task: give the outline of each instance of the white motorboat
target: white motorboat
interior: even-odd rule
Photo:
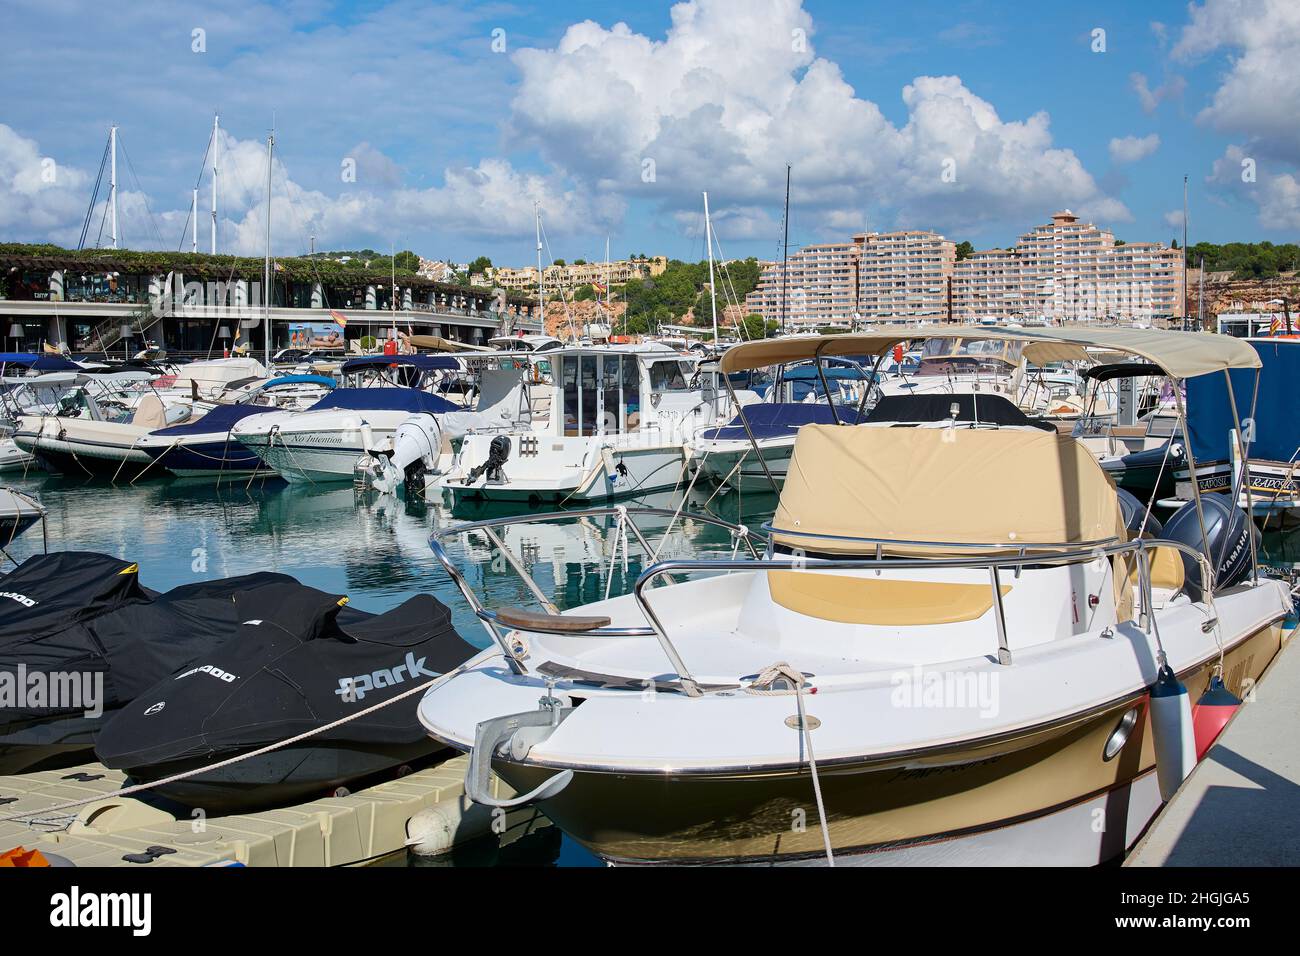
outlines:
[[[734,418],[722,426],[700,430],[690,443],[691,467],[714,484],[744,491],[776,492],[783,483],[798,429],[807,424],[859,423],[880,393],[867,394],[868,374],[852,361],[836,360],[828,367],[814,367],[810,362],[782,368],[765,393],[763,402],[740,406]],[[846,391],[845,384],[852,385],[853,391]]]
[[[1210,744],[1193,725],[1190,705],[1217,675],[1237,695],[1260,675],[1277,651],[1292,603],[1286,584],[1257,575],[1248,523],[1228,506],[1208,530],[1193,509],[1174,521],[1192,535],[1155,539],[1130,532],[1114,488],[1092,455],[1070,437],[1040,428],[853,427],[803,426],[767,543],[742,526],[727,526],[741,554],[722,560],[652,560],[632,509],[588,511],[567,518],[620,514],[614,537],[648,552],[632,593],[560,612],[524,572],[541,610],[484,606],[440,544],[443,535],[497,534],[502,524],[549,520],[543,515],[464,525],[434,535],[433,549],[482,622],[493,645],[424,694],[418,716],[432,736],[471,754],[466,793],[480,803],[504,808],[532,800],[568,834],[610,862],[1082,865],[1113,859],[1130,847]],[[1250,347],[1227,337],[1127,329],[1015,331],[1033,347],[1056,355],[1095,346],[1139,354],[1177,379],[1259,365]],[[841,354],[876,354],[922,329],[841,336],[768,346],[793,358],[839,349]],[[768,342],[728,352],[723,370],[744,368]],[[490,789],[493,770],[521,796],[504,800]]]
[[[1041,413],[1049,406],[1053,391],[1047,384],[1028,375],[1019,340],[989,341],[981,338],[979,329],[966,336],[948,335],[926,339],[920,351],[920,359],[915,371],[881,381],[880,387],[884,394],[939,394],[990,393],[1009,398],[1027,412]]]
[[[43,505],[31,495],[8,487],[0,487],[0,552],[4,552],[17,536],[39,521],[44,522],[47,513]]]
[[[658,344],[635,346],[570,347],[546,352],[555,389],[548,420],[523,429],[482,431],[466,435],[439,484],[456,501],[467,498],[529,502],[581,502],[643,494],[681,484],[688,464],[684,446],[699,430],[726,422],[733,400],[715,384],[713,373],[697,373],[695,360]],[[754,392],[739,392],[739,402],[757,402]]]
[[[357,459],[382,442],[390,440],[397,427],[417,412],[435,416],[459,410],[459,406],[431,394],[410,388],[394,387],[338,388],[305,411],[276,411],[252,415],[232,423],[228,434],[258,456],[266,466],[290,482],[322,482],[352,480]]]
[[[140,445],[142,439],[152,431],[198,418],[210,406],[177,402],[168,406],[154,393],[145,394],[136,401],[133,410],[101,404],[85,387],[75,387],[52,408],[38,414],[29,408],[15,423],[14,440],[20,449],[33,455],[39,464],[47,470],[71,476],[104,475],[130,481],[151,463],[151,457]]]
[[[155,470],[165,470],[182,477],[226,477],[270,471],[258,455],[232,434],[235,424],[253,416],[269,414],[279,411],[300,411],[312,406],[335,387],[334,379],[315,375],[290,375],[251,383],[236,390],[244,399],[236,403],[218,405],[197,420],[159,429],[140,438],[138,445],[153,461]]]

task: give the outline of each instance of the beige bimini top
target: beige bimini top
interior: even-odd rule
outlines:
[[[1114,485],[1088,450],[1070,437],[1039,429],[887,428],[806,425],[799,431],[773,525],[775,543],[812,552],[870,555],[880,540],[891,554],[966,554],[1011,551],[1043,545],[1070,545],[1079,548],[1127,540]]]

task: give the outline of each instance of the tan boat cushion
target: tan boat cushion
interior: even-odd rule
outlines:
[[[1181,554],[1177,549],[1168,547],[1156,547],[1150,551],[1151,582],[1152,588],[1161,588],[1176,592],[1181,590],[1185,583],[1185,569]],[[1138,572],[1135,566],[1129,576],[1130,582],[1135,588],[1138,584]]]
[[[978,619],[991,608],[993,600],[991,585],[864,578],[811,571],[769,571],[768,576],[769,589],[775,603],[791,611],[819,619],[854,624],[893,626],[953,623]],[[1012,588],[1003,584],[1000,589],[1004,597]]]

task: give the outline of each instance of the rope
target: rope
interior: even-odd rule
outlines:
[[[618,514],[617,523],[614,530],[614,546],[611,553],[609,567],[606,577],[605,600],[609,599],[612,584],[614,569],[621,545],[623,554],[623,571],[625,579],[628,573],[628,552],[627,529],[628,514],[626,506],[620,505],[616,507]]]
[[[216,770],[281,749],[346,724],[413,695],[426,690],[465,671],[467,665],[463,664],[453,670],[400,693],[392,697],[319,727],[314,728],[281,741],[221,761],[169,776],[152,782],[128,786],[108,794],[98,795],[42,808],[38,810],[0,817],[0,823],[17,821],[25,819],[34,820],[38,814],[49,814],[68,809],[76,808],[100,801],[120,798],[190,778],[196,775]]]
[[[807,754],[828,866],[834,868],[835,862],[826,816],[809,726],[805,711],[803,696],[805,681],[803,674],[784,661],[767,666],[749,685],[743,688],[744,692],[756,696],[796,696],[799,724]],[[791,687],[778,689],[774,686],[779,679],[784,679]]]

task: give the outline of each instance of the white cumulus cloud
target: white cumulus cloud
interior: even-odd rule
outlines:
[[[886,208],[896,223],[953,228],[1001,219],[1019,221],[1067,203],[1076,207],[1103,200],[1117,214],[1124,207],[1104,193],[1073,151],[1054,145],[1046,112],[1008,120],[955,76],[918,76],[900,92],[908,115],[902,126],[890,122],[875,102],[858,96],[835,63],[814,54],[814,23],[798,0],[691,0],[673,6],[670,26],[662,40],[637,33],[623,22],[607,28],[589,20],[569,27],[553,49],[524,49],[513,55],[522,75],[509,123],[512,144],[534,149],[560,172],[595,190],[648,199],[672,214],[697,207],[706,188],[721,217],[730,213],[751,224],[756,218],[741,211],[780,201],[787,161],[794,166],[794,203],[826,229],[842,227],[845,207],[869,214]]]
[[[1151,155],[1159,148],[1160,140],[1158,134],[1153,133],[1143,137],[1139,137],[1131,135],[1119,138],[1112,138],[1109,143],[1109,153],[1112,160],[1117,163],[1131,163],[1136,162]]]

